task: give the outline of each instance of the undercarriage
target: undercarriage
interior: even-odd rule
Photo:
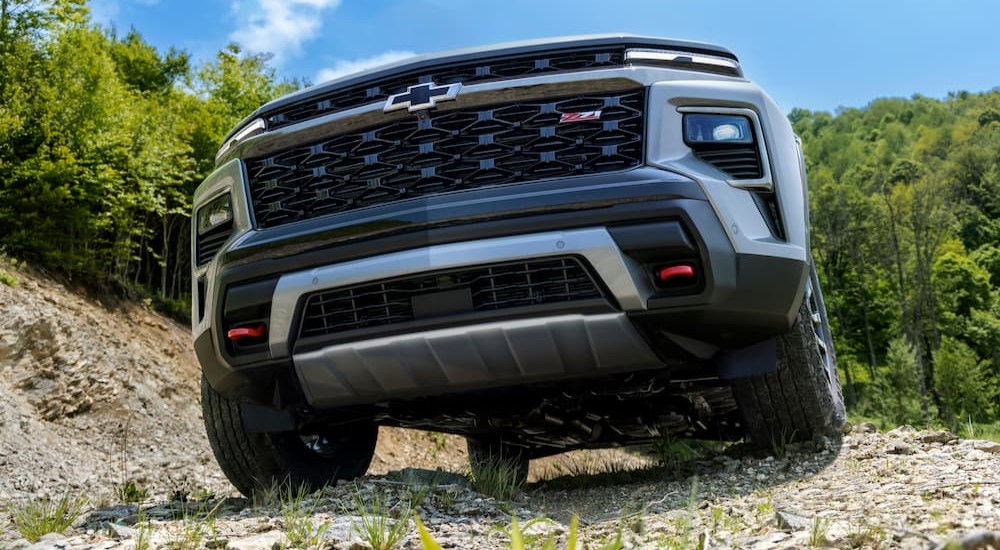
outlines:
[[[434,431],[474,437],[481,436],[500,437],[505,443],[524,448],[535,457],[581,448],[600,448],[650,443],[665,437],[684,437],[731,440],[743,437],[743,433],[731,387],[720,380],[673,380],[664,372],[642,372],[596,379],[517,387],[327,411],[302,428],[307,433],[310,425],[329,427],[333,421],[343,423],[347,419],[370,421],[383,425]]]

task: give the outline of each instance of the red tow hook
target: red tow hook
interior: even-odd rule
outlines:
[[[686,265],[676,265],[660,268],[657,272],[658,281],[662,283],[668,283],[678,279],[691,279],[695,277],[695,272],[693,266],[684,264]]]
[[[229,329],[227,333],[227,339],[234,341],[238,341],[245,338],[254,338],[254,339],[263,337],[266,333],[266,326],[263,324],[251,327],[242,327]]]

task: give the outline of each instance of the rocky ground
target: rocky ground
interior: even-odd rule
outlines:
[[[833,446],[819,451],[789,447],[784,456],[744,454],[738,447],[687,461],[633,471],[612,467],[610,472],[564,476],[529,484],[520,494],[507,502],[489,498],[473,490],[464,476],[427,470],[405,469],[367,477],[355,483],[346,482],[300,500],[286,495],[264,495],[258,502],[227,498],[107,506],[87,511],[64,535],[51,535],[32,546],[9,528],[0,548],[125,550],[147,543],[149,548],[222,548],[268,550],[290,546],[350,550],[369,548],[363,531],[374,501],[381,501],[384,517],[403,522],[400,548],[422,548],[415,527],[405,510],[412,509],[443,548],[509,548],[512,517],[518,519],[535,548],[549,535],[564,545],[573,513],[580,517],[580,539],[594,549],[621,536],[625,548],[934,548],[977,531],[1000,528],[1000,443],[961,440],[945,432],[919,432],[905,427],[880,435],[864,424]]]
[[[929,548],[980,530],[1000,530],[1000,443],[962,440],[944,432],[919,432],[906,428],[876,434],[872,425],[859,425],[841,441],[817,450],[791,446],[769,456],[733,447],[692,457],[669,456],[664,467],[625,451],[576,453],[532,464],[531,483],[512,500],[498,501],[476,492],[465,479],[466,459],[460,438],[403,430],[383,429],[369,476],[310,496],[264,495],[252,502],[238,498],[214,464],[202,429],[197,394],[198,373],[184,328],[135,304],[102,305],[40,275],[20,272],[18,286],[0,285],[0,428],[0,513],[0,549],[224,548],[269,549],[289,546],[348,549],[369,548],[362,534],[376,500],[404,533],[399,548],[421,548],[411,516],[419,517],[444,548],[508,548],[512,518],[517,518],[535,547],[548,535],[565,544],[572,515],[580,516],[580,538],[592,549],[620,537],[629,548]],[[11,517],[28,503],[63,494],[87,498],[78,520],[62,534],[51,534],[32,546],[15,530]],[[128,479],[147,495],[141,504],[121,504]]]

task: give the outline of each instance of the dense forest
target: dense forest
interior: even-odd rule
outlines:
[[[1000,90],[984,93],[954,93],[945,98],[879,99],[861,109],[843,109],[835,114],[794,109],[789,116],[805,147],[810,178],[813,254],[819,267],[834,330],[845,395],[855,414],[889,424],[942,425],[957,429],[1000,432],[1000,126]],[[184,313],[189,287],[189,216],[191,192],[212,168],[215,150],[234,124],[266,100],[303,84],[279,80],[264,55],[250,55],[230,44],[209,62],[195,64],[183,50],[157,51],[134,30],[123,35],[92,23],[84,0],[0,0],[0,258],[16,258],[101,290],[151,299],[173,313]]]
[[[108,291],[155,297],[160,304],[181,314],[189,288],[190,259],[189,217],[191,193],[210,171],[220,142],[233,125],[265,101],[298,87],[298,83],[278,81],[265,56],[245,54],[231,44],[209,62],[195,65],[183,51],[159,52],[133,30],[123,35],[92,24],[85,0],[0,0],[0,244],[8,254]]]
[[[856,411],[896,423],[926,424],[940,422],[953,428],[997,421],[1000,383],[1000,109],[1000,89],[981,94],[953,93],[943,100],[921,97],[875,100],[862,109],[844,109],[835,114],[794,109],[789,117],[803,141],[809,173],[813,254],[821,273],[847,399]]]

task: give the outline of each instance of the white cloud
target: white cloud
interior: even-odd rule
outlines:
[[[88,5],[90,14],[93,21],[101,25],[112,25],[115,18],[120,14],[120,6],[117,0],[91,0]]]
[[[303,43],[315,37],[322,27],[322,14],[324,10],[337,8],[341,0],[253,0],[247,8],[237,2],[232,5],[233,11],[243,21],[241,27],[231,33],[229,37],[248,50],[261,53],[268,52],[273,54],[275,63],[281,63],[286,56],[298,54]]]
[[[382,65],[395,62],[416,55],[413,51],[401,51],[391,50],[370,57],[352,60],[338,60],[330,67],[322,69],[317,73],[316,78],[317,83],[335,79],[340,77],[359,72]]]

